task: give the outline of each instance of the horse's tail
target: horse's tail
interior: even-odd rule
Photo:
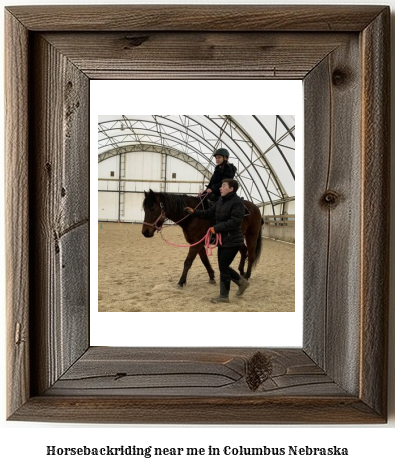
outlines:
[[[260,258],[262,247],[262,231],[263,219],[261,219],[261,225],[260,227],[258,236],[255,250],[254,255],[254,259],[252,265],[252,267],[255,267],[258,263]]]

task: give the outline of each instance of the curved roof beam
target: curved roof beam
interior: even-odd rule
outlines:
[[[154,151],[161,154],[164,150],[167,154],[183,161],[197,169],[205,178],[209,178],[215,165],[212,160],[213,152],[220,144],[229,148],[231,152],[235,154],[240,174],[245,173],[245,178],[240,178],[240,184],[244,192],[251,200],[255,200],[261,205],[271,205],[273,209],[282,200],[290,200],[279,176],[265,154],[275,147],[285,163],[294,180],[293,170],[281,148],[281,141],[289,136],[295,141],[294,133],[295,125],[291,129],[280,116],[276,115],[275,136],[272,136],[262,121],[256,116],[251,116],[268,137],[272,144],[264,151],[259,146],[251,134],[237,119],[230,115],[217,116],[165,115],[153,115],[146,119],[141,119],[149,116],[130,116],[124,115],[110,117],[117,118],[112,120],[99,122],[99,133],[105,137],[99,140],[99,148],[112,147],[99,155],[99,160],[120,153],[125,153],[125,148],[129,151]],[[280,122],[286,131],[284,135],[277,137],[277,126]],[[266,172],[265,179],[263,172],[258,169],[262,168]],[[253,190],[260,200],[251,194]],[[141,123],[139,128],[135,127],[137,123]],[[267,196],[262,195],[262,188]],[[294,148],[283,145],[284,148]],[[261,164],[256,166],[258,160]],[[246,187],[251,183],[251,188]]]
[[[140,137],[143,135],[136,132],[137,128],[133,125],[132,121],[151,124],[155,124],[155,131],[151,128],[138,128],[137,130],[148,131],[157,135],[161,142],[161,146],[169,148],[171,147],[167,145],[164,145],[164,141],[172,142],[187,146],[188,145],[190,149],[198,154],[205,160],[208,162],[206,169],[210,176],[211,177],[212,172],[208,169],[210,166],[215,167],[211,159],[212,154],[215,149],[214,145],[208,145],[207,140],[203,138],[201,134],[194,132],[193,133],[199,143],[203,142],[207,148],[213,147],[209,151],[210,158],[205,155],[201,150],[191,146],[191,142],[186,143],[186,141],[167,134],[164,140],[158,128],[157,122],[139,119],[127,119],[127,128],[133,127],[133,136],[139,136],[138,142],[142,144],[144,143]],[[123,144],[133,142],[133,140],[127,140],[123,134],[115,135],[110,137],[104,128],[103,124],[114,122],[112,121],[104,121],[100,127],[100,132],[106,136],[105,139],[98,140],[100,142],[109,139],[113,142],[114,138],[121,138]],[[166,116],[161,116],[167,123],[162,125],[168,127],[182,134],[185,134],[185,128]],[[201,128],[204,129],[213,136],[218,143],[217,135],[210,129],[194,119],[188,116],[188,120],[192,121]],[[245,183],[241,179],[240,184],[248,198],[253,199]],[[119,126],[111,126],[111,130],[118,129],[122,130],[122,124],[121,120],[118,120]],[[153,145],[153,143],[145,143],[145,145]],[[122,148],[122,146],[118,146],[117,148]],[[169,121],[172,125],[168,125]],[[181,127],[176,127],[176,124]],[[151,137],[146,135],[147,138]],[[252,175],[251,180],[253,181]],[[259,191],[260,196],[262,196]]]
[[[188,115],[188,120],[189,120],[195,123],[203,129],[207,130],[210,133],[214,135],[216,143],[211,145],[211,149],[210,154],[211,155],[217,147],[220,141],[221,141],[213,131],[195,119]],[[241,187],[242,187],[244,192],[250,199],[254,199],[253,198],[244,181],[240,180],[239,182]],[[225,133],[224,129],[226,122],[224,122],[222,126],[222,130],[220,136]],[[215,164],[212,162],[210,157],[208,166],[212,165],[215,169]],[[243,162],[240,162],[245,170],[250,174]],[[259,188],[257,188],[259,193],[262,198]],[[253,181],[252,175],[250,175],[251,181]],[[213,122],[217,127],[219,125]],[[210,118],[208,118],[210,122],[212,122]],[[170,120],[171,123],[175,121]],[[265,188],[267,193],[268,193],[267,189]],[[264,184],[263,182],[262,180],[262,184]]]
[[[243,154],[245,158],[249,161],[251,167],[253,164],[252,160],[241,147],[228,132],[224,130],[221,125],[222,130],[221,135],[225,135],[237,145],[239,152]],[[257,172],[259,178],[270,200],[271,200],[270,191],[269,193],[268,188],[259,172]],[[241,161],[244,169],[249,175],[251,181],[255,181],[254,180],[253,176],[246,165]],[[204,116],[212,122],[219,128],[221,127],[213,119],[208,116],[210,115],[206,115]],[[260,196],[262,201],[265,200],[258,186],[256,186],[257,191]],[[250,195],[250,199],[256,199],[251,197],[251,192],[247,190],[246,193]],[[239,182],[245,187],[243,180]],[[236,126],[238,130],[241,127]],[[227,116],[227,120],[231,121]],[[222,116],[218,116],[223,118]]]
[[[164,142],[167,140],[177,143],[180,145],[185,145],[195,152],[209,163],[211,163],[211,158],[208,158],[206,154],[202,151],[201,145],[205,144],[206,148],[210,148],[206,145],[206,141],[198,133],[194,133],[195,137],[195,143],[200,145],[199,147],[192,145],[191,141],[187,142],[178,138],[173,135],[168,134],[164,140],[162,133],[157,128],[155,131],[151,128],[149,129],[144,127],[138,128],[132,125],[132,121],[143,123],[154,124],[153,121],[144,120],[138,119],[140,120],[128,120],[128,128],[133,127],[133,135],[139,143],[143,143],[143,134],[139,134],[136,130],[147,131],[151,133],[145,135],[147,139],[153,138],[155,134],[160,141],[162,146],[167,146]],[[166,124],[166,127],[169,127],[175,131],[184,134],[185,132],[184,128],[179,128]],[[122,138],[122,142],[134,142],[134,140],[126,140],[122,134],[111,136],[111,139],[117,138]],[[101,126],[100,132],[106,136],[106,139],[110,139],[105,129]],[[121,122],[119,119],[120,127],[112,126],[110,130],[119,129],[123,131]],[[99,145],[99,149],[105,145]],[[169,120],[169,122],[174,123],[174,121]],[[103,141],[104,139],[100,139],[99,142]],[[105,125],[106,122],[100,123]],[[156,144],[159,142],[151,142]]]
[[[253,138],[250,133],[245,130],[240,124],[233,120],[231,121],[235,123],[240,133],[241,131],[244,135],[244,139],[246,139],[252,143],[252,151],[256,154],[257,158],[264,162],[264,169],[268,170],[268,174],[269,180],[272,180],[281,199],[288,197],[287,193],[284,187],[281,182],[281,180],[267,158],[266,159],[265,152],[260,151],[260,148]],[[268,188],[266,184],[265,188],[268,195],[273,206],[274,206],[274,202],[271,197],[272,194],[278,196],[277,194],[273,194]],[[251,116],[256,119],[256,116]]]
[[[124,146],[117,149],[113,149],[99,154],[99,163],[109,158],[122,154],[130,153],[135,152],[155,152],[161,154],[163,151],[167,155],[177,159],[186,163],[194,168],[200,172],[205,178],[210,179],[212,174],[201,164],[196,160],[191,157],[187,154],[183,152],[178,151],[174,148],[158,145],[151,144],[137,143],[138,144]]]
[[[276,138],[275,140],[272,135],[269,133],[267,129],[259,119],[255,116],[253,116],[254,118],[265,131],[279,152],[287,166],[294,180],[295,180],[295,175],[289,163],[281,149]],[[289,129],[288,131],[289,133],[293,138],[295,141],[294,137],[290,131]],[[278,115],[276,115],[276,120],[278,117]],[[277,127],[277,122],[276,124],[276,129]],[[286,129],[288,128],[285,125]],[[266,152],[268,151],[267,149]]]

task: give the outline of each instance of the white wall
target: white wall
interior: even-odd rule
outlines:
[[[142,207],[144,192],[150,190],[161,191],[161,173],[162,155],[154,152],[129,152],[124,155],[124,169],[121,173],[123,182],[123,191],[121,197],[124,209],[119,215],[119,177],[120,159],[119,155],[108,158],[98,164],[98,221],[116,221],[120,220],[126,222],[142,222],[144,218]],[[196,194],[203,189],[203,175],[191,165],[168,155],[166,165],[166,183],[165,192]]]

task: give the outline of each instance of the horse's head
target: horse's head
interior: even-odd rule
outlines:
[[[150,189],[148,193],[144,191],[145,197],[143,203],[143,207],[145,214],[142,230],[143,235],[148,238],[153,237],[155,231],[159,229],[162,225],[165,219],[165,215],[164,213],[163,206],[160,201],[158,195],[156,194]]]

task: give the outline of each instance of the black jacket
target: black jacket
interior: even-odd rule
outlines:
[[[236,247],[244,244],[244,240],[241,228],[241,226],[245,212],[243,200],[234,192],[230,192],[225,197],[221,197],[211,208],[205,211],[201,210],[195,210],[194,213],[198,218],[207,219],[215,219],[214,229],[216,233],[221,233],[222,237],[222,247]]]
[[[222,184],[223,179],[233,179],[236,172],[236,167],[232,164],[226,163],[226,162],[221,165],[217,165],[212,176],[207,188],[212,190],[212,191],[217,197],[221,197],[220,196],[219,188],[223,185]]]

